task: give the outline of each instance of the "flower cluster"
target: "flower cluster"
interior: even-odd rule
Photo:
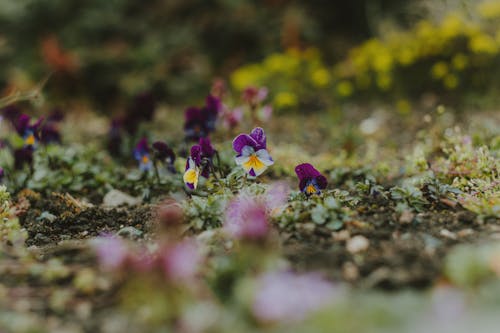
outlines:
[[[145,136],[139,140],[133,152],[134,157],[138,163],[139,171],[146,172],[151,171],[154,166],[156,161],[164,163],[169,171],[175,173],[174,163],[176,157],[174,152],[165,142],[159,141],[154,142],[152,146],[153,154],[151,157],[151,150],[149,146],[147,138]]]
[[[101,265],[104,269],[111,270],[120,270],[145,273],[157,272],[164,275],[167,280],[173,283],[186,283],[193,279],[197,274],[201,259],[197,244],[193,241],[187,239],[162,245],[155,251],[149,251],[144,248],[132,247],[120,238],[112,236],[104,236],[93,240],[93,246]]]
[[[282,53],[271,54],[261,62],[246,65],[233,72],[231,78],[232,87],[240,91],[251,85],[265,85],[275,91],[272,104],[279,109],[296,108],[298,104],[331,103],[331,96],[337,97],[337,101],[349,100],[360,95],[386,96],[396,96],[397,100],[405,100],[416,92],[421,93],[432,91],[448,92],[459,91],[463,88],[482,91],[497,79],[490,69],[500,58],[500,40],[497,27],[500,17],[497,13],[498,4],[486,1],[471,7],[470,12],[464,13],[456,11],[447,14],[438,23],[426,18],[415,24],[410,30],[387,30],[382,37],[370,39],[356,46],[349,51],[347,57],[330,68],[323,62],[318,51],[312,48],[302,51],[290,49]],[[406,80],[410,74],[414,79]],[[310,91],[316,91],[311,96]]]

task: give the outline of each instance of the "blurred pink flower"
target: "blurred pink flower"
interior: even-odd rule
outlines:
[[[189,281],[193,279],[198,271],[201,260],[201,256],[199,252],[199,249],[195,242],[190,240],[184,240],[184,241],[171,245],[167,246],[161,251],[160,255],[162,259],[163,270],[167,278],[175,282]]]
[[[268,89],[266,87],[262,87],[258,88],[254,86],[247,86],[249,87],[245,88],[242,94],[242,99],[251,106],[254,107],[260,103],[267,98],[268,93]]]
[[[111,270],[120,268],[124,264],[127,259],[128,255],[128,249],[126,245],[123,240],[118,237],[113,236],[109,235],[104,236],[93,239],[92,246],[97,255],[100,264],[103,268]]]
[[[263,195],[251,195],[247,193],[241,193],[229,203],[226,212],[224,227],[228,234],[238,239],[245,239],[256,240],[265,238],[269,230],[269,220],[272,213],[286,202],[289,191],[287,184],[283,183],[276,183],[269,188]]]
[[[243,118],[243,110],[241,107],[237,107],[231,111],[227,110],[223,115],[223,123],[224,127],[228,129],[232,129],[238,126],[241,122]]]
[[[269,228],[267,209],[265,202],[258,197],[253,197],[247,194],[240,194],[237,198],[233,199],[226,210],[226,217],[224,227],[227,232],[232,236],[239,239],[247,239],[256,240],[264,238],[267,235]]]
[[[313,273],[301,274],[301,275],[290,272],[272,272],[264,275],[258,278],[252,308],[252,312],[257,319],[262,322],[296,322],[305,319],[307,315],[322,308],[332,302],[338,294],[338,290],[330,283],[317,274]]]

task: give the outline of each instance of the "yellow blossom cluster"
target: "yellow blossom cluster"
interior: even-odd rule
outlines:
[[[250,85],[267,85],[274,94],[275,108],[292,108],[303,102],[305,98],[326,99],[332,101],[340,101],[362,95],[392,94],[397,99],[406,98],[416,92],[440,91],[459,92],[461,88],[474,89],[486,84],[484,79],[493,79],[492,64],[500,59],[500,1],[481,1],[472,13],[451,12],[438,21],[422,20],[406,31],[398,30],[387,32],[381,37],[370,39],[351,49],[343,60],[331,66],[326,65],[317,49],[293,50],[271,54],[261,62],[243,66],[232,73],[231,82],[235,89],[241,90]],[[401,108],[407,110],[407,104]]]

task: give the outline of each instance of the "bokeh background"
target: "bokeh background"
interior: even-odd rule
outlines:
[[[341,1],[313,0],[308,1],[288,0],[112,0],[108,1],[92,0],[0,0],[0,88],[3,94],[30,88],[52,73],[44,92],[53,101],[81,100],[89,103],[99,112],[110,113],[139,92],[152,91],[156,99],[168,104],[181,105],[203,98],[209,90],[214,78],[224,78],[235,92],[249,85],[268,86],[276,110],[320,111],[334,108],[345,102],[386,101],[394,102],[401,113],[408,112],[411,104],[417,102],[433,106],[441,102],[457,106],[491,102],[498,87],[498,70],[500,39],[500,1],[436,0],[363,0]]]

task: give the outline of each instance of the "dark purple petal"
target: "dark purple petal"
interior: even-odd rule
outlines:
[[[258,149],[266,149],[266,137],[265,133],[263,129],[259,127],[255,128],[254,128],[250,134],[250,136],[259,144]]]
[[[208,113],[217,115],[222,109],[222,104],[219,98],[216,97],[211,95],[208,95],[205,100],[206,104],[205,107]]]
[[[175,154],[173,150],[164,142],[159,141],[155,141],[152,146],[155,151],[157,159],[164,160],[169,159],[170,164],[174,163],[175,159]]]
[[[202,158],[202,147],[199,145],[194,145],[191,147],[190,154],[190,155],[193,160],[197,166],[200,166]]]
[[[49,114],[47,118],[47,122],[61,122],[64,118],[64,113],[61,109],[57,108],[56,108]]]
[[[186,123],[189,123],[195,121],[201,121],[202,119],[201,113],[201,109],[196,107],[190,107],[185,110],[185,115],[184,113]]]
[[[315,178],[315,179],[317,183],[319,189],[325,189],[327,186],[327,180],[325,176],[321,175],[320,175]]]
[[[200,138],[199,143],[200,148],[201,147],[202,156],[210,159],[215,155],[215,150],[212,145],[210,140],[207,136],[206,138]]]
[[[45,144],[50,143],[61,143],[61,136],[59,131],[54,124],[47,124],[46,125],[42,127],[40,138],[40,141]]]
[[[4,177],[4,169],[0,167],[0,181],[1,183]]]
[[[17,120],[15,123],[15,127],[16,131],[20,136],[24,136],[26,131],[27,130],[29,126],[30,118],[29,116],[25,114],[21,114],[17,119]]]
[[[257,142],[250,136],[246,134],[240,134],[234,139],[232,144],[233,146],[234,151],[238,153],[239,154],[241,154],[242,150],[245,146],[249,146],[254,148],[254,149],[259,146]]]
[[[207,165],[203,167],[200,174],[201,176],[208,179],[210,175],[210,167]]]

